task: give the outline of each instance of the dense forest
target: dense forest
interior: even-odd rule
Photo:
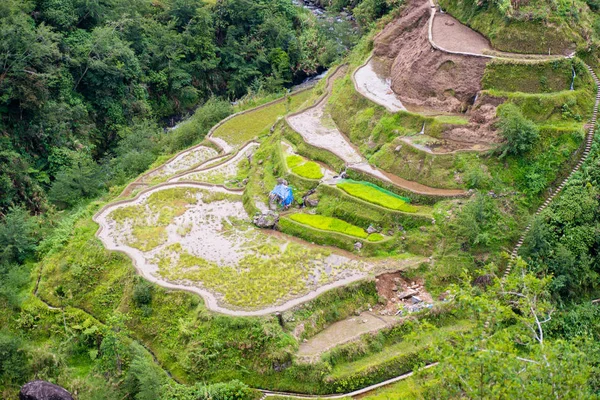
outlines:
[[[146,169],[159,153],[166,154],[192,143],[167,144],[171,140],[160,133],[165,119],[183,114],[214,99],[236,99],[248,94],[277,92],[327,67],[352,44],[351,35],[341,34],[337,38],[310,13],[286,0],[269,1],[229,0],[212,4],[197,0],[152,1],[146,0],[45,0],[31,1],[10,0],[0,3],[0,42],[2,57],[0,77],[0,129],[2,133],[0,148],[0,213],[4,214],[13,206],[24,206],[33,214],[47,210],[48,200],[62,208],[82,198],[95,196],[108,185],[122,182]],[[363,12],[371,20],[385,11],[373,4]],[[223,108],[220,104],[210,122],[219,121]]]

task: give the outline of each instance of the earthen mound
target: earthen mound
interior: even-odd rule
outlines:
[[[496,104],[477,102],[477,95],[482,88],[481,82],[488,59],[478,57],[449,54],[432,48],[428,40],[428,25],[430,14],[429,2],[411,0],[398,18],[387,26],[376,36],[374,44],[374,55],[385,60],[390,67],[391,88],[407,107],[416,111],[424,109],[442,113],[465,113],[470,120],[469,124],[446,131],[443,135],[449,139],[466,142],[489,143],[498,142],[498,136],[493,128]]]

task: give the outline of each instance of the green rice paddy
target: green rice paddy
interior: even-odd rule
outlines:
[[[358,182],[343,182],[336,185],[341,189],[348,194],[371,203],[394,210],[412,213],[419,211],[417,207],[409,204],[398,196],[388,191],[381,188],[377,189],[369,185]]]

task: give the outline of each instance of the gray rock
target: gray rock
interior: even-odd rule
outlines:
[[[19,400],[73,400],[72,395],[66,390],[61,387],[45,381],[37,380],[25,384],[21,389],[19,395]]]
[[[368,234],[372,234],[378,232],[378,231],[373,225],[369,225],[369,226],[366,231]]]
[[[287,186],[288,184],[288,183],[285,179],[281,178],[278,178],[277,181],[277,183],[283,185]]]
[[[398,296],[399,299],[405,299],[413,296],[417,294],[418,292],[414,290],[408,289],[404,291],[399,293]]]
[[[416,296],[412,296],[411,300],[413,304],[417,304],[422,302],[423,301],[420,297]]]
[[[362,249],[363,245],[361,242],[356,242],[354,245],[354,249],[358,251],[360,251]]]
[[[311,197],[306,197],[304,201],[305,202],[305,206],[312,207],[317,207],[319,203],[319,199],[315,196],[309,196]]]
[[[279,219],[279,215],[272,211],[267,211],[257,215],[253,219],[253,223],[258,227],[267,229],[274,228],[277,223]]]

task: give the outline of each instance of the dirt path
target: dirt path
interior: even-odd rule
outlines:
[[[297,355],[299,359],[305,362],[312,362],[317,361],[319,356],[325,352],[335,347],[352,341],[367,333],[376,332],[384,328],[392,326],[401,321],[399,317],[375,315],[375,313],[367,311],[353,317],[334,323],[305,342],[301,343]]]
[[[485,37],[461,23],[449,14],[445,13],[436,13],[432,29],[433,37],[437,45],[451,51],[464,52],[482,55],[492,50],[490,43]]]

